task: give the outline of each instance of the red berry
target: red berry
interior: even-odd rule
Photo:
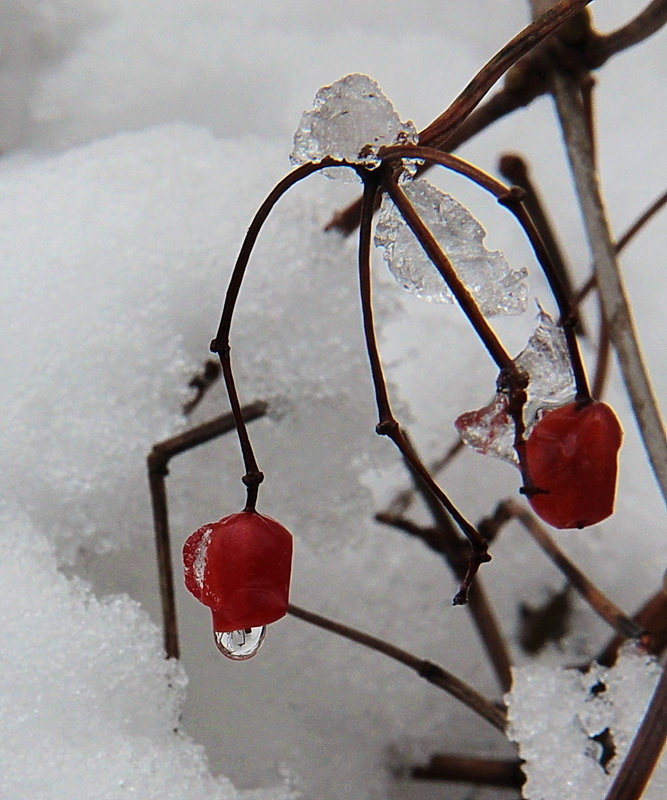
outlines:
[[[243,511],[201,527],[186,540],[183,550],[185,585],[194,596],[212,610],[214,632],[226,632],[266,625],[284,616],[287,610],[292,558],[292,534],[274,519],[254,512]]]
[[[613,410],[604,403],[594,402],[581,406],[574,402],[544,414],[536,425],[525,444],[525,463],[527,474],[524,479],[540,491],[529,495],[529,503],[540,518],[557,528],[582,528],[599,522],[613,513],[617,478],[617,456],[623,434],[621,426]]]

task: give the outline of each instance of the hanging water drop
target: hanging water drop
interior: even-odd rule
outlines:
[[[240,661],[252,658],[260,649],[264,640],[266,632],[266,626],[253,627],[226,632],[214,631],[214,640],[217,648],[223,655],[232,660],[236,660]]]

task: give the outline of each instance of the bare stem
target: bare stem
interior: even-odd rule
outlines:
[[[615,250],[618,255],[627,245],[660,210],[664,207],[667,202],[667,191],[665,191],[641,214],[623,234],[615,244]],[[596,282],[596,277],[594,272],[590,277],[576,293],[573,300],[573,305],[577,306],[585,299],[595,286]]]
[[[452,571],[459,581],[465,582],[469,567],[464,540],[458,535],[449,516],[420,479],[407,465],[412,474],[416,489],[421,495],[433,518],[434,525],[427,527],[419,526],[404,518],[385,513],[376,514],[376,519],[421,540],[429,547],[443,557]],[[511,657],[492,606],[488,599],[481,580],[477,578],[468,593],[468,602],[467,606],[501,688],[507,692],[511,687]]]
[[[420,132],[420,143],[451,152],[500,119],[522,107],[528,106],[534,100],[550,90],[544,74],[544,48],[548,45],[543,41],[525,56],[507,72],[505,85],[488,99],[459,120],[455,126],[440,130],[436,124],[450,109]],[[596,69],[604,65],[609,58],[656,32],[664,22],[667,15],[667,0],[653,0],[637,18],[619,31],[608,36],[591,33],[569,54],[580,60],[582,66],[589,69]],[[357,200],[335,214],[325,228],[339,230],[347,236],[358,226],[361,202]]]
[[[617,354],[621,371],[647,454],[663,496],[667,501],[667,440],[660,414],[639,344],[616,256],[615,248],[605,212],[599,181],[593,160],[584,111],[578,96],[577,85],[568,77],[554,70],[552,78],[552,88],[591,251],[595,267],[597,284],[610,337]]]
[[[560,549],[546,530],[525,507],[513,500],[507,500],[502,504],[522,525],[566,577],[571,585],[601,618],[624,638],[639,639],[644,635],[642,629],[626,614],[599,590],[586,576]]]
[[[459,95],[442,114],[420,133],[420,141],[425,143],[441,137],[468,116],[492,87],[510,67],[563,24],[587,5],[591,0],[561,0],[536,20],[527,26],[490,59],[474,77]]]
[[[536,258],[542,269],[558,306],[576,386],[578,401],[582,403],[590,401],[590,390],[575,331],[577,322],[576,311],[571,302],[571,296],[562,280],[557,266],[552,259],[551,254],[531,216],[514,187],[508,187],[482,170],[454,155],[442,153],[434,148],[403,146],[392,146],[383,151],[383,156],[388,160],[398,156],[406,157],[409,151],[415,157],[442,166],[465,176],[482,188],[495,196],[499,203],[507,207],[525,232]],[[434,248],[428,237],[432,238],[427,228],[419,232],[418,220],[411,221],[405,218],[424,248],[447,282],[451,290],[493,357],[498,343],[494,333],[485,322],[474,301],[456,275],[451,276],[446,263],[438,264],[432,254],[440,256],[443,252]],[[387,186],[388,190],[393,200],[392,187]],[[515,369],[512,361],[509,370]],[[423,242],[419,235],[425,236]],[[395,199],[398,208],[403,212]]]
[[[434,663],[417,657],[383,640],[290,603],[288,613],[298,618],[369,648],[405,665],[414,670],[419,676],[448,693],[470,708],[500,731],[504,733],[506,722],[505,714],[487,699],[466,683]]]
[[[421,219],[393,176],[389,176],[383,184],[403,218],[412,231],[427,255],[441,275],[490,355],[500,370],[512,371],[514,367],[512,359],[487,321],[469,290],[458,276],[450,260],[443,251],[429,229]],[[421,148],[408,148],[416,153],[421,151]]]
[[[152,506],[163,621],[164,647],[167,658],[179,658],[179,646],[169,525],[167,505],[166,482],[169,461],[175,456],[207,442],[234,429],[235,425],[234,415],[229,412],[203,424],[154,445],[147,459],[148,475]],[[266,413],[267,407],[266,403],[258,401],[242,408],[241,413],[244,420],[248,422],[261,417]]]
[[[457,754],[439,753],[432,756],[427,765],[414,767],[411,771],[411,777],[420,780],[443,781],[456,781],[485,786],[520,788],[525,781],[525,776],[522,771],[520,759],[497,759],[473,757]]]
[[[376,432],[389,437],[400,451],[413,473],[422,483],[431,495],[450,515],[472,546],[472,552],[469,557],[466,575],[454,600],[454,604],[466,604],[467,592],[480,565],[490,560],[486,542],[473,525],[463,515],[433,478],[398,423],[392,412],[376,339],[373,314],[370,256],[370,248],[373,208],[378,187],[376,175],[360,168],[359,173],[364,182],[364,190],[359,237],[359,283],[364,332],[379,416]]]
[[[570,309],[574,308],[572,301],[574,294],[574,288],[570,270],[557,237],[556,233],[535,185],[531,177],[528,165],[522,157],[515,153],[505,153],[499,160],[498,168],[502,175],[514,185],[522,189],[525,193],[522,202],[538,233],[549,256],[549,260],[566,296]],[[577,319],[577,333],[583,333],[581,319]]]
[[[656,32],[667,23],[667,0],[652,0],[637,16],[615,31],[608,34],[596,37],[589,49],[589,60],[592,66],[597,63],[604,63],[611,55],[635,45],[641,42]]]
[[[225,297],[221,318],[216,336],[211,342],[210,351],[218,354],[235,422],[245,468],[245,474],[242,479],[247,489],[246,511],[254,511],[257,499],[258,489],[264,477],[258,465],[243,418],[240,402],[236,388],[232,368],[229,338],[233,315],[250,257],[260,232],[273,208],[283,195],[294,185],[316,171],[332,167],[350,167],[346,164],[327,158],[317,163],[307,163],[295,169],[276,184],[256,213],[250,225],[243,242],[232,273]]]

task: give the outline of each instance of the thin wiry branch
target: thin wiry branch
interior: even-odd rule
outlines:
[[[621,371],[647,454],[663,496],[667,501],[667,437],[639,344],[616,255],[616,250],[606,214],[598,177],[593,158],[588,130],[576,83],[572,78],[554,70],[552,77],[552,89],[591,252],[593,257],[597,284],[605,319],[611,340],[617,354]]]

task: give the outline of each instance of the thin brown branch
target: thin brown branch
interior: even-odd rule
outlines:
[[[662,674],[639,728],[633,740],[629,751],[614,780],[605,800],[640,800],[667,740],[667,665],[663,665]]]
[[[621,252],[629,243],[643,228],[667,203],[667,191],[665,191],[647,208],[623,234],[614,245],[617,254]],[[576,293],[573,300],[573,305],[577,306],[584,301],[590,292],[596,286],[596,277],[594,272],[590,277]]]
[[[533,22],[527,26],[490,59],[474,77],[447,109],[420,133],[420,143],[427,144],[440,138],[466,118],[498,80],[518,61],[569,19],[584,8],[591,0],[561,0]]]
[[[381,515],[389,517],[399,517],[403,515],[408,511],[416,496],[416,488],[412,486],[396,493],[384,512],[379,512]],[[459,454],[463,452],[464,446],[462,441],[459,439],[448,448],[444,455],[434,460],[428,464],[428,469],[431,474],[435,476],[450,463]]]
[[[504,86],[488,99],[473,110],[453,128],[428,136],[424,133],[434,125],[435,121],[420,133],[420,144],[451,152],[505,116],[531,104],[534,100],[549,91],[544,69],[544,48],[547,44],[543,42],[517,63],[507,72]],[[581,61],[581,66],[591,69],[597,69],[604,65],[608,59],[635,43],[635,37],[627,37],[627,44],[624,44],[624,37],[609,34],[615,38],[605,43],[605,35],[597,35],[592,33],[580,42],[574,42],[570,56]],[[654,0],[632,25],[637,36],[641,30],[641,39],[655,32],[664,22],[666,0]],[[342,210],[335,212],[325,229],[335,229],[346,235],[351,234],[358,225],[362,199],[358,199]]]
[[[600,320],[597,344],[597,362],[592,387],[592,396],[598,399],[602,397],[608,373],[610,349],[610,342],[607,325],[602,308],[600,308]],[[643,228],[667,203],[667,190],[657,198],[635,221],[624,233],[615,244],[615,250],[618,255]],[[577,308],[584,300],[596,285],[596,278],[594,270],[590,277],[577,292],[572,302],[573,307]]]
[[[667,22],[667,0],[652,0],[637,16],[615,31],[605,35],[599,35],[592,40],[587,49],[587,63],[591,68],[603,64],[613,55],[643,41],[661,29]]]
[[[499,159],[498,168],[503,177],[524,191],[522,202],[529,216],[532,220],[539,236],[542,241],[547,252],[553,269],[556,274],[566,296],[568,307],[574,308],[572,301],[574,294],[574,287],[569,266],[567,263],[553,226],[545,209],[539,194],[531,177],[527,163],[520,155],[513,153],[506,153]],[[584,332],[580,317],[574,329],[580,334]]]
[[[290,603],[288,613],[304,621],[343,637],[382,654],[411,668],[420,676],[432,684],[445,691],[470,708],[500,731],[504,733],[506,722],[505,714],[487,699],[466,683],[434,663],[417,657],[383,640]]]
[[[592,385],[592,396],[596,399],[601,399],[604,393],[607,379],[609,373],[610,351],[610,341],[608,328],[601,306],[600,311],[599,328],[597,342],[597,355],[594,375]]]
[[[664,499],[667,500],[667,437],[639,344],[621,275],[600,189],[599,180],[592,157],[585,117],[576,86],[569,77],[554,71],[552,78],[552,88],[589,243],[595,266],[597,284],[610,337],[615,349],[623,378],[646,451]]]
[[[439,753],[432,756],[427,765],[414,767],[411,771],[411,777],[420,780],[463,782],[476,785],[515,788],[520,788],[525,781],[525,776],[522,771],[520,759],[499,759],[472,757],[465,755]]]
[[[667,593],[661,589],[646,601],[633,617],[638,626],[646,632],[641,641],[647,653],[660,657],[667,647]],[[616,634],[594,660],[604,666],[612,666],[615,662],[618,651],[623,643],[624,639]]]
[[[457,534],[449,517],[416,475],[411,471],[416,489],[420,493],[434,520],[434,526],[420,526],[405,518],[383,512],[377,514],[376,519],[422,541],[435,552],[444,558],[450,568],[459,581],[465,581],[468,568],[468,560],[463,540]],[[478,577],[469,590],[467,606],[500,686],[504,692],[509,691],[512,682],[511,673],[512,664],[508,648],[493,608],[488,599],[481,581]]]
[[[163,620],[164,647],[167,658],[179,658],[178,632],[167,503],[166,480],[168,473],[168,465],[171,458],[235,429],[235,421],[233,413],[226,413],[214,419],[154,445],[147,459],[148,474],[152,508]],[[265,415],[267,408],[267,403],[259,401],[242,407],[241,413],[245,421],[249,422]]]
[[[591,400],[586,372],[576,336],[576,311],[555,265],[535,223],[522,200],[523,192],[514,187],[507,187],[492,176],[457,156],[440,152],[434,148],[418,146],[392,146],[383,149],[383,156],[388,162],[395,157],[406,157],[408,153],[429,163],[437,164],[467,177],[481,188],[490,193],[511,212],[526,234],[538,262],[544,273],[561,315],[561,324],[566,341],[571,365],[575,379],[578,401],[585,402]],[[419,219],[408,219],[403,212],[404,207],[410,218],[414,216],[394,180],[385,185],[390,195],[427,253],[440,272],[497,364],[511,376],[516,372],[513,362],[503,367],[499,362],[496,354],[499,343],[493,331],[481,315],[473,300],[446,258],[428,230]],[[521,442],[521,436],[517,436],[517,444]]]
[[[358,262],[360,295],[364,334],[379,417],[376,432],[391,439],[399,450],[415,476],[416,475],[436,501],[445,509],[471,544],[472,550],[469,556],[466,575],[454,600],[454,604],[466,604],[467,591],[480,565],[490,560],[486,543],[481,535],[459,510],[431,475],[401,428],[392,411],[376,338],[373,312],[370,255],[372,219],[375,197],[378,190],[378,173],[371,173],[360,168],[359,173],[364,183],[362,215],[359,231]]]
[[[600,617],[625,639],[640,639],[644,633],[635,621],[626,614],[597,588],[577,566],[563,553],[546,530],[526,508],[512,499],[505,501],[503,505],[522,525],[565,576],[570,584]]]
[[[500,370],[512,371],[514,367],[512,359],[487,321],[466,285],[459,278],[450,260],[446,255],[429,229],[421,219],[393,176],[389,176],[383,185],[405,221],[416,237],[429,259],[440,273],[456,300],[490,355]],[[415,152],[421,152],[421,148],[415,148]]]
[[[215,338],[211,341],[210,351],[218,354],[227,391],[234,419],[245,468],[245,474],[242,479],[247,491],[246,511],[255,510],[259,486],[265,477],[259,468],[244,421],[239,398],[236,389],[231,360],[230,333],[233,316],[250,257],[262,228],[275,205],[290,188],[313,173],[326,168],[337,167],[345,168],[349,166],[330,158],[325,158],[321,162],[305,164],[295,169],[276,184],[257,211],[248,229],[232,272],[225,296],[220,322]]]

